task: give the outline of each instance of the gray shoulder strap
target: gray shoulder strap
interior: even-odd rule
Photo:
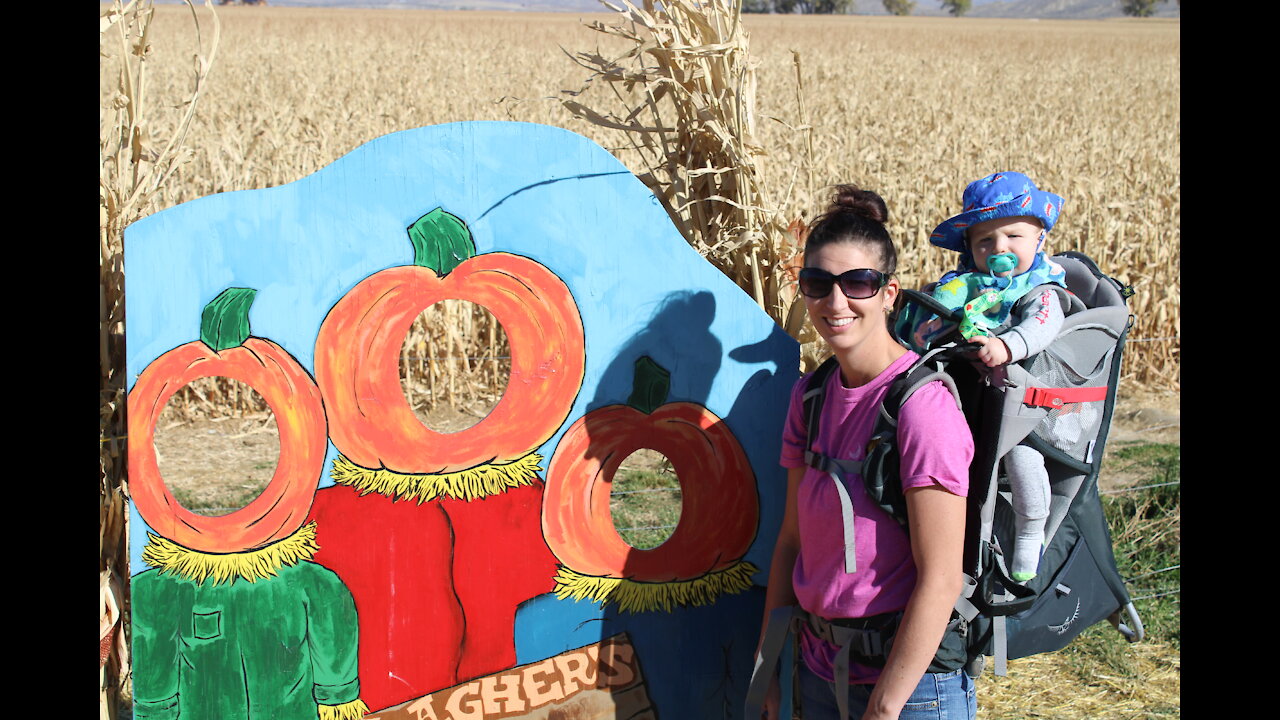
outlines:
[[[910,382],[903,394],[898,410],[900,413],[901,407],[917,390],[934,381],[940,381],[949,391],[956,403],[957,409],[963,410],[958,390],[952,377],[944,372],[935,370],[928,372],[921,372],[916,375],[909,375]],[[880,409],[881,416],[893,427],[897,427],[897,418],[890,413],[882,402]]]
[[[856,572],[855,537],[855,524],[851,498],[841,476],[861,475],[863,465],[862,461],[836,459],[807,450],[804,457],[807,465],[827,474],[832,481],[838,494],[841,512],[846,574]]]
[[[1065,317],[1087,309],[1086,304],[1076,295],[1067,289],[1055,283],[1047,283],[1038,286],[1029,291],[1016,301],[1014,306],[1019,312],[1028,304],[1036,302],[1039,294],[1037,291],[1043,288],[1052,289],[1058,296],[1059,304]]]

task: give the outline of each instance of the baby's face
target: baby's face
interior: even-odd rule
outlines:
[[[1018,262],[1014,270],[996,274],[1002,277],[1008,277],[1023,273],[1032,266],[1042,233],[1042,225],[1033,217],[1018,216],[1014,217],[994,219],[975,224],[968,229],[969,246],[977,269],[982,272],[988,272],[988,260],[995,255],[1011,252],[1017,256]]]

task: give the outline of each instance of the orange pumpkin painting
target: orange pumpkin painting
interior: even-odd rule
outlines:
[[[415,251],[414,264],[386,269],[361,281],[335,304],[322,324],[316,343],[316,372],[332,422],[331,439],[341,455],[334,463],[334,482],[421,501],[443,496],[468,500],[491,495],[534,481],[541,457],[532,451],[549,439],[565,420],[581,385],[585,364],[585,344],[581,319],[569,289],[554,273],[530,258],[504,252],[478,254],[465,222],[437,207],[407,229]],[[401,386],[398,362],[404,340],[418,314],[433,304],[446,299],[466,300],[488,310],[501,325],[511,345],[511,378],[499,402],[483,420],[468,429],[446,435],[427,427],[415,415]]]
[[[670,610],[673,605],[706,605],[722,593],[745,591],[756,568],[742,559],[754,539],[760,513],[754,475],[741,445],[723,421],[702,405],[686,402],[663,402],[667,394],[666,371],[644,356],[637,363],[637,391],[628,403],[601,407],[580,418],[565,432],[549,465],[543,515],[543,536],[562,565],[557,575],[557,596],[617,603],[623,611]],[[644,550],[629,546],[616,531],[610,506],[612,479],[624,460],[640,448],[659,452],[671,462],[681,486],[682,504],[678,525],[662,545]]]
[[[249,336],[248,311],[257,290],[230,287],[207,305],[202,316],[200,339],[174,348],[145,367],[128,396],[129,468],[131,496],[142,518],[154,531],[186,548],[211,553],[233,553],[257,548],[281,539],[298,529],[307,515],[323,468],[327,446],[326,415],[318,386],[296,359],[272,340]],[[280,437],[280,452],[276,470],[264,491],[245,507],[223,516],[205,517],[183,507],[166,486],[159,469],[154,444],[155,427],[169,398],[188,383],[203,377],[225,377],[243,382],[262,396],[276,419]]]

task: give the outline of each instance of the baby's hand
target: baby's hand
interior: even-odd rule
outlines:
[[[1005,343],[997,337],[991,336],[976,336],[969,341],[980,346],[977,352],[978,359],[988,367],[996,367],[1006,364],[1010,358],[1010,353]]]

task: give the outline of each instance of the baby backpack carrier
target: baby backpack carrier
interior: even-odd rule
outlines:
[[[993,655],[997,674],[1004,675],[1007,660],[1060,649],[1083,630],[1106,618],[1132,643],[1142,639],[1142,625],[1115,564],[1111,540],[1096,484],[1114,407],[1124,343],[1133,322],[1126,303],[1133,290],[1102,273],[1088,256],[1068,251],[1052,258],[1066,270],[1067,292],[1058,288],[1066,317],[1062,330],[1047,349],[1023,361],[990,371],[955,356],[962,343],[958,336],[929,354],[917,365],[950,375],[975,439],[975,456],[971,468],[965,563],[967,588],[952,624],[964,627],[966,654],[970,661]],[[1044,550],[1036,577],[1022,585],[1010,579],[1004,558],[1014,543],[1012,504],[999,459],[1020,442],[1034,448],[1045,458],[1052,495]],[[924,292],[904,291],[908,300],[942,312]],[[881,477],[873,484],[898,485]]]
[[[957,323],[957,331],[947,335],[890,385],[863,461],[846,461],[806,452],[807,465],[829,473],[838,486],[840,475],[859,474],[870,497],[906,527],[906,505],[898,474],[896,423],[900,407],[918,387],[941,379],[956,398],[974,435],[975,456],[971,465],[964,559],[965,586],[929,672],[948,672],[964,666],[971,676],[978,676],[987,656],[994,657],[994,673],[1005,675],[1007,660],[1061,649],[1087,628],[1106,618],[1131,642],[1142,640],[1143,627],[1117,567],[1096,483],[1115,402],[1123,346],[1133,322],[1126,303],[1133,291],[1102,273],[1087,256],[1069,251],[1052,258],[1066,270],[1067,292],[1058,287],[1066,317],[1061,332],[1045,350],[1021,362],[994,369],[976,368],[958,331],[959,316],[925,293],[904,289],[905,300]],[[1044,456],[1053,494],[1037,576],[1024,584],[1012,581],[1004,558],[1015,542],[1011,494],[999,460],[1019,442],[1033,447]],[[766,637],[748,699],[748,714],[766,691],[786,628],[806,621],[819,635],[841,646],[841,655],[865,664],[884,665],[897,620],[825,621],[796,608],[780,608],[770,619]],[[831,357],[811,375],[804,397],[809,439],[817,436],[824,384],[837,365]]]

